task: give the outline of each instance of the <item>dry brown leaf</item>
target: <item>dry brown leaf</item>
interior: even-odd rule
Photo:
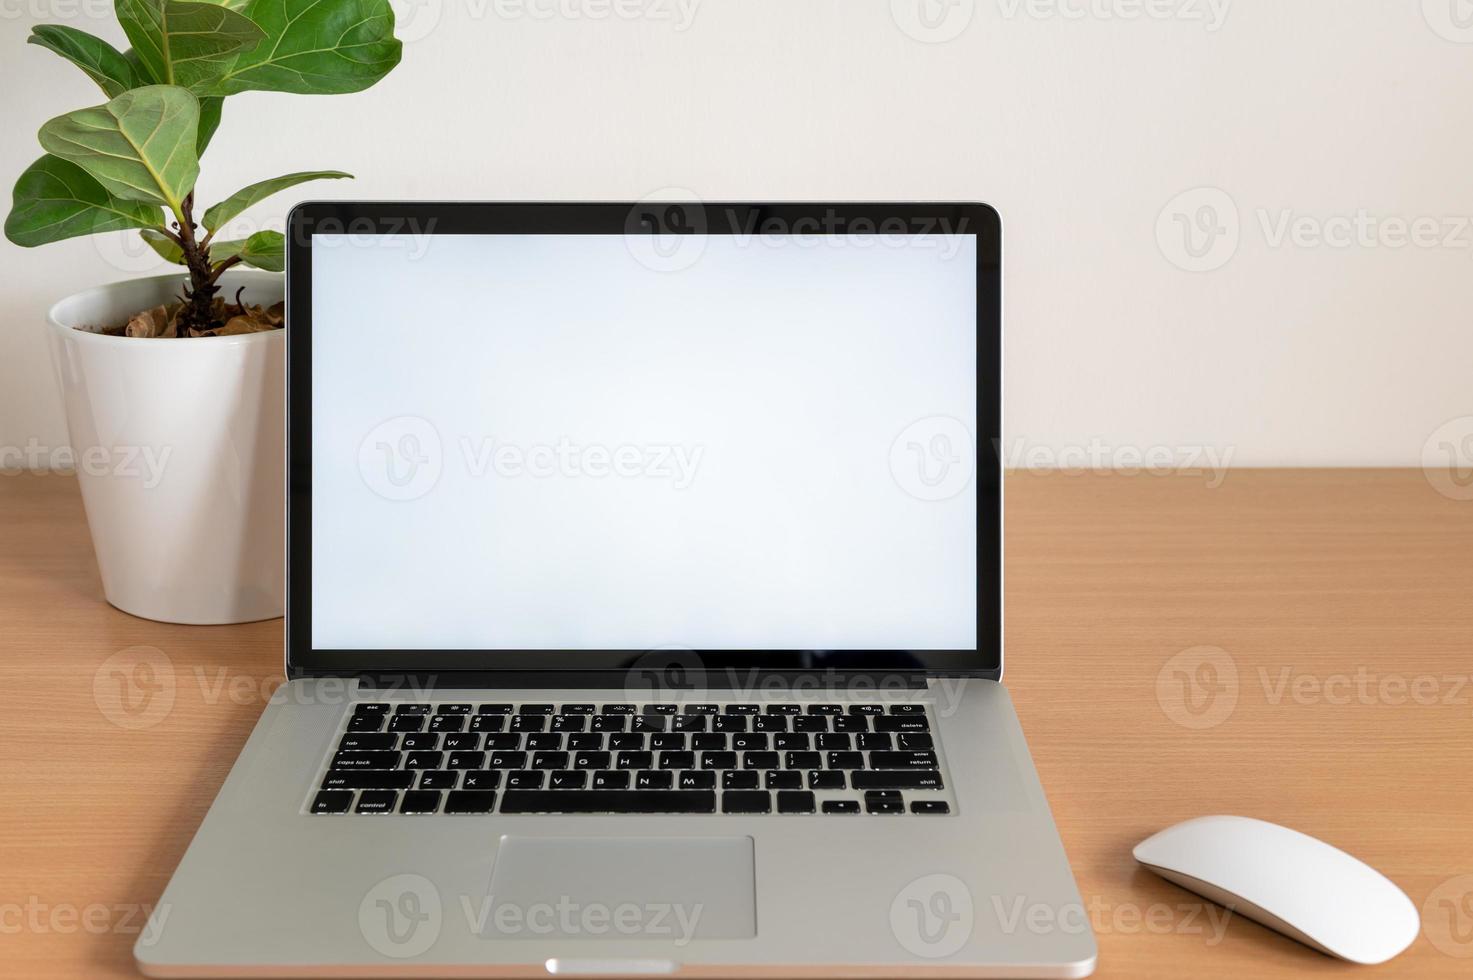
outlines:
[[[249,316],[234,316],[219,331],[219,336],[229,336],[261,332],[276,329],[275,325],[266,320],[264,314]]]
[[[125,328],[125,334],[130,337],[149,338],[161,336],[171,318],[166,306],[161,305],[148,310],[143,311],[130,318]]]
[[[265,312],[266,316],[274,326],[280,326],[284,325],[284,317],[285,311],[284,302],[278,302],[267,308]]]

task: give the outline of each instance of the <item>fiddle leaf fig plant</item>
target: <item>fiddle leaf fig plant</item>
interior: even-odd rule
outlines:
[[[42,125],[38,139],[45,153],[19,176],[5,229],[7,239],[27,248],[89,234],[135,229],[157,254],[189,271],[179,304],[140,313],[126,326],[129,335],[189,337],[280,327],[280,311],[251,311],[217,297],[220,274],[237,264],[282,272],[286,242],[279,231],[260,231],[240,240],[217,241],[214,236],[247,209],[274,194],[307,181],[351,177],[338,170],[301,171],[252,183],[196,215],[195,189],[202,155],[218,127],[225,97],[251,90],[304,94],[341,94],[363,90],[383,78],[401,59],[401,43],[393,36],[394,16],[388,0],[114,0],[115,14],[132,47],[122,53],[105,40],[67,26],[37,25],[28,41],[57,53],[83,71],[109,100],[59,116]]]

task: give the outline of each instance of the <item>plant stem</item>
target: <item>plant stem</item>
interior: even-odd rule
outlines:
[[[188,300],[178,319],[178,334],[182,337],[188,336],[188,330],[204,331],[211,328],[213,300],[218,289],[215,283],[215,272],[212,268],[207,247],[202,247],[195,238],[195,227],[192,215],[193,193],[185,197],[180,211],[176,214],[179,244],[190,274],[190,287]]]

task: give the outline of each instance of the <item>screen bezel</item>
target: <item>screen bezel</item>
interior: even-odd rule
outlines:
[[[786,674],[899,675],[907,676],[970,675],[998,678],[1002,667],[1002,518],[1000,442],[1001,428],[1001,220],[994,208],[982,203],[783,203],[660,201],[613,203],[328,202],[305,202],[292,210],[287,221],[286,282],[288,428],[286,663],[288,676],[334,675],[425,676],[478,676],[509,684],[540,683],[549,675],[576,674],[578,684],[615,680],[650,656],[647,650],[314,649],[311,636],[312,400],[311,381],[312,233],[502,235],[508,234],[629,235],[654,222],[662,233],[749,234],[755,228],[802,230],[817,227],[855,234],[886,227],[933,234],[939,229],[977,236],[977,419],[974,427],[977,494],[977,650],[692,650],[705,669]]]

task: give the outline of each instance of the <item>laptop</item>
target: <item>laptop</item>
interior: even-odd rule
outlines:
[[[691,199],[622,203],[307,203],[288,218],[288,595],[285,674],[160,900],[161,925],[136,945],[137,964],[151,976],[519,977],[768,976],[1079,977],[1092,972],[1097,947],[1002,677],[1001,227],[984,204],[711,203]]]

